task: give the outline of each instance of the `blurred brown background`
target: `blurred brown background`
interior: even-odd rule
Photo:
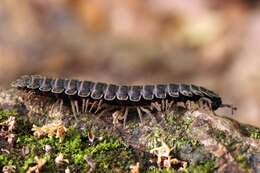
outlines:
[[[0,4],[0,87],[9,87],[9,83],[21,75],[28,74],[40,74],[58,77],[66,77],[123,84],[133,84],[183,82],[202,85],[217,92],[222,96],[225,103],[232,103],[239,108],[232,117],[240,121],[260,127],[260,10],[260,6],[257,0],[194,0],[190,1],[174,0],[123,0],[26,0],[22,1],[2,0]],[[218,111],[219,114],[231,115],[230,110],[223,109]]]

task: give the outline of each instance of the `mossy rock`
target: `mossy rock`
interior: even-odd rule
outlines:
[[[143,123],[140,123],[137,112],[130,112],[128,118],[126,130],[121,124],[114,126],[112,122],[112,118],[111,113],[101,117],[91,114],[79,115],[78,120],[74,119],[69,108],[65,108],[62,112],[55,112],[50,115],[50,110],[53,103],[50,101],[43,105],[37,103],[33,104],[22,99],[23,94],[16,90],[2,90],[0,92],[0,122],[4,122],[11,116],[15,117],[17,125],[17,129],[12,132],[17,136],[13,146],[9,146],[6,138],[1,137],[0,140],[1,153],[0,158],[0,169],[8,165],[15,165],[17,172],[25,172],[31,167],[36,166],[35,156],[47,161],[40,172],[64,172],[67,168],[72,172],[86,171],[101,172],[129,172],[138,163],[140,164],[139,172],[179,172],[182,165],[174,164],[169,168],[165,168],[163,164],[160,169],[156,161],[151,163],[151,160],[156,160],[157,156],[149,152],[155,148],[160,148],[162,145],[162,141],[171,149],[170,154],[171,158],[187,163],[187,167],[180,170],[183,172],[260,172],[260,129],[250,126],[241,124],[229,118],[214,115],[211,111],[195,110],[189,111],[180,107],[168,112],[153,113],[154,118],[157,122],[151,121],[150,116],[144,115],[143,119]],[[65,136],[61,141],[55,137],[50,137],[46,136],[39,139],[33,135],[32,128],[34,124],[40,127],[49,123],[58,120],[63,121],[68,129]],[[54,160],[61,152],[65,159],[69,160],[58,166]],[[87,135],[90,133],[96,137],[92,143]],[[43,148],[47,145],[51,146],[51,150],[48,154]],[[24,151],[25,147],[30,151],[25,154]]]

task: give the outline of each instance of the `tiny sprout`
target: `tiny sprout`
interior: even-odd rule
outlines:
[[[95,167],[95,163],[90,157],[86,156],[84,159],[90,166],[93,170]]]
[[[70,173],[70,169],[68,167],[65,169],[65,173]]]
[[[119,111],[117,111],[112,114],[113,120],[113,124],[115,127],[118,123],[119,125],[119,120],[123,120],[124,118],[121,112]]]
[[[16,125],[15,117],[11,116],[10,116],[8,120],[4,122],[0,123],[0,125],[8,127],[8,132],[11,132],[17,128],[17,123]]]
[[[34,158],[37,163],[37,165],[29,168],[30,169],[26,172],[29,173],[33,173],[31,172],[39,173],[40,171],[40,169],[41,171],[44,165],[45,165],[47,161],[44,159],[39,159],[36,155],[35,158]]]
[[[93,143],[95,139],[95,135],[93,133],[89,132],[88,133],[88,138],[91,143]]]
[[[28,154],[29,154],[29,147],[28,146],[24,146],[21,150],[21,151],[22,156],[24,156]]]
[[[34,131],[34,135],[38,137],[39,138],[43,137],[44,136],[48,135],[48,137],[52,137],[56,135],[56,138],[59,138],[59,142],[62,142],[62,139],[66,134],[67,129],[66,128],[63,122],[57,121],[59,122],[55,122],[50,124],[45,125],[42,127],[41,128],[36,126],[37,125],[33,125],[32,131]]]
[[[131,168],[130,173],[140,173],[140,169],[139,171],[140,167],[140,163],[138,162],[137,161],[136,165],[130,165],[130,170]]]
[[[16,167],[12,165],[8,165],[10,166],[5,166],[2,168],[2,172],[5,173],[10,173],[17,172],[15,171]]]
[[[16,138],[16,135],[12,133],[14,129],[15,130],[17,127],[17,123],[16,125],[15,117],[11,116],[10,116],[8,120],[4,122],[0,123],[1,126],[9,127],[8,128],[7,132],[4,128],[1,128],[0,135],[2,137],[7,138],[7,141],[9,146],[13,146],[14,143]]]
[[[55,162],[57,165],[61,165],[65,163],[63,162],[69,163],[69,160],[68,159],[64,159],[64,157],[62,153],[60,153],[58,157],[55,158]]]
[[[173,164],[175,165],[181,163],[182,165],[182,167],[178,170],[183,170],[187,167],[187,163],[183,161],[179,161],[179,160],[174,158],[172,159],[170,154],[172,150],[172,149],[168,147],[168,146],[164,141],[160,139],[162,146],[157,148],[152,149],[150,152],[155,154],[156,156],[157,154],[157,164],[160,169],[162,164],[163,164],[163,167],[166,168],[171,168],[172,163]]]
[[[1,148],[2,153],[6,154],[7,155],[11,154],[10,153],[10,151],[6,149]]]
[[[105,139],[103,138],[105,137],[101,136],[96,139],[99,141],[103,141]]]
[[[49,145],[44,145],[43,148],[44,151],[46,151],[46,153],[50,153],[52,149],[53,148]]]
[[[6,136],[7,140],[9,146],[13,146],[14,143],[16,138],[16,135],[11,133],[12,134],[10,134]]]

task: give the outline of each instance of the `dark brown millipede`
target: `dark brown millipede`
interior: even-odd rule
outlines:
[[[100,82],[84,81],[67,79],[53,78],[36,75],[25,75],[10,84],[15,88],[30,92],[32,92],[37,95],[50,97],[60,101],[60,105],[70,103],[75,117],[77,113],[82,112],[90,112],[103,114],[104,113],[113,110],[114,107],[121,108],[121,112],[124,112],[124,127],[125,125],[129,107],[133,107],[137,109],[140,118],[142,123],[142,115],[141,111],[148,113],[150,112],[146,107],[158,109],[158,111],[165,110],[171,107],[174,103],[192,101],[196,103],[202,100],[206,100],[210,108],[214,111],[221,107],[230,107],[235,109],[232,105],[222,104],[222,101],[220,97],[212,91],[200,86],[183,84],[175,84],[171,83],[166,85],[162,84],[154,85],[131,85],[133,86],[123,85],[108,84]],[[81,105],[81,112],[78,106]]]

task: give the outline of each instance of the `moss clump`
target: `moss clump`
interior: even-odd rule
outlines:
[[[3,167],[7,165],[11,165],[15,162],[13,160],[4,155],[0,155],[0,169],[1,171]]]
[[[243,127],[243,130],[247,133],[244,135],[246,135],[251,138],[256,139],[260,139],[260,129],[247,125]]]
[[[79,119],[83,122],[88,122],[89,118],[88,120],[88,117],[82,117]]]
[[[212,129],[211,129],[210,133],[214,136],[215,136],[218,141],[222,143],[224,143],[225,142],[227,137],[225,131],[222,131],[214,128]]]
[[[195,118],[187,118],[187,121],[185,121],[184,128],[186,131],[189,131],[190,125],[194,122]]]
[[[152,148],[158,147],[160,144],[157,139],[159,138],[163,138],[168,145],[172,148],[174,148],[175,153],[176,152],[181,149],[188,144],[193,147],[197,146],[198,142],[195,138],[191,138],[186,134],[190,132],[189,131],[190,126],[195,119],[194,118],[190,118],[186,121],[179,117],[173,116],[174,117],[166,118],[165,123],[166,124],[158,124],[154,129],[152,133],[148,135],[149,141],[152,141],[148,143],[147,144],[147,148],[153,149]]]
[[[215,171],[213,170],[215,170],[219,167],[216,162],[212,161],[208,161],[200,164],[192,164],[186,169],[181,172],[190,173],[210,173]],[[166,168],[168,169],[155,169],[151,171],[148,171],[148,173],[175,173],[180,172],[175,169],[171,168]]]
[[[248,168],[247,164],[248,166],[248,162],[245,155],[243,154],[241,154],[237,156],[236,159],[235,159],[238,164],[243,168],[247,169]]]
[[[124,146],[118,141],[113,139],[109,139],[108,141],[106,140],[98,144],[85,149],[86,156],[87,156],[95,160],[96,165],[97,169],[105,171],[106,170],[112,170],[116,168],[120,168],[118,169],[123,170],[131,165],[135,164],[134,157],[130,149]]]
[[[16,148],[28,147],[30,152],[24,156],[18,156],[14,158],[18,168],[22,171],[26,171],[30,167],[36,164],[34,159],[36,155],[37,156],[47,161],[46,165],[43,168],[43,172],[46,171],[47,172],[53,170],[60,171],[64,171],[67,166],[73,171],[87,171],[90,167],[89,163],[84,159],[88,156],[95,164],[95,169],[102,172],[115,169],[125,171],[129,170],[129,166],[135,164],[137,161],[131,149],[121,144],[119,140],[112,136],[104,136],[104,141],[96,141],[92,143],[88,140],[86,131],[82,132],[74,127],[70,127],[65,137],[61,143],[58,139],[46,137],[39,139],[31,134],[20,134],[16,142]],[[64,156],[64,158],[69,160],[69,164],[65,163],[63,164],[65,165],[57,166],[54,161],[55,159],[61,152]],[[52,147],[51,152],[47,153],[43,149],[46,144]],[[95,129],[91,129],[95,134],[99,133]]]
[[[188,118],[186,119],[182,117],[174,116],[172,117],[166,117],[166,119],[163,123],[157,124],[157,125],[149,135],[147,135],[147,140],[146,147],[150,150],[154,148],[160,147],[161,144],[158,139],[163,139],[167,145],[171,148],[172,148],[171,155],[174,158],[176,158],[182,161],[188,161],[192,163],[199,164],[203,163],[210,159],[212,159],[211,155],[208,154],[200,144],[198,139],[197,138],[190,135],[189,136],[191,126],[195,119],[196,118]]]
[[[177,172],[175,173],[179,172],[177,171],[176,170],[172,168],[162,169],[161,170],[157,168],[155,169],[154,169],[150,171],[146,172],[149,173],[174,173]]]
[[[85,158],[87,157],[91,159],[95,165],[95,170],[98,172],[105,172],[111,170],[129,171],[129,166],[137,163],[138,162],[131,148],[124,146],[116,136],[109,135],[102,132],[93,127],[88,130],[81,131],[74,127],[70,126],[62,142],[53,137],[44,137],[40,139],[33,135],[32,128],[32,124],[27,116],[22,116],[18,115],[17,111],[6,111],[0,110],[0,122],[6,121],[10,116],[14,116],[18,127],[14,132],[17,136],[15,143],[11,150],[7,147],[7,143],[5,139],[1,139],[1,148],[6,148],[10,153],[8,156],[0,155],[0,170],[7,165],[15,165],[18,172],[26,172],[31,167],[36,165],[35,157],[46,160],[46,164],[43,166],[43,170],[40,172],[49,172],[54,170],[57,172],[63,172],[68,166],[71,172],[76,172],[81,171],[85,172],[90,169],[90,165]],[[65,163],[62,165],[57,166],[54,159],[61,153],[63,154],[64,158],[69,160],[69,163]],[[95,140],[93,143],[88,140],[88,132],[90,132],[96,136],[102,136],[103,141]],[[51,146],[51,150],[48,154],[43,148],[47,145]],[[21,154],[21,150],[27,147],[29,152],[25,154]]]
[[[190,167],[185,170],[185,173],[210,173],[217,169],[218,167],[217,163],[213,161],[208,161],[201,164],[197,165],[194,164],[190,165]]]
[[[11,116],[17,116],[18,115],[17,110],[10,111],[6,110],[1,110],[0,108],[0,122],[2,122],[6,120]]]

